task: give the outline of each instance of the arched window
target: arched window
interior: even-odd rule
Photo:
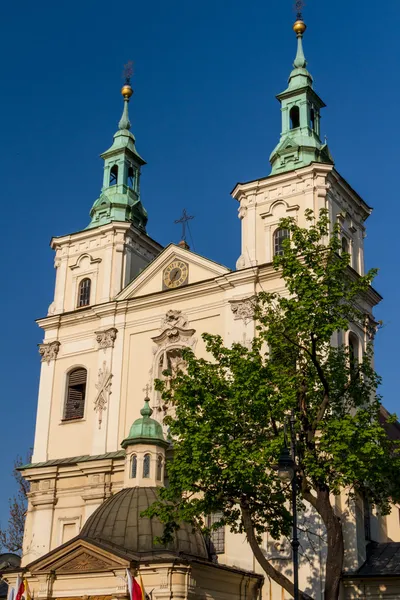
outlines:
[[[300,112],[299,107],[295,105],[291,108],[290,113],[290,129],[294,129],[299,127],[300,125]]]
[[[162,481],[162,473],[163,459],[161,455],[160,454],[157,458],[157,479],[158,481]]]
[[[311,108],[310,113],[310,128],[313,130],[315,130],[315,112],[314,108]]]
[[[118,180],[118,166],[114,164],[110,171],[109,187],[117,184]]]
[[[133,455],[131,459],[131,478],[136,478],[137,474],[137,456],[135,455]]]
[[[278,229],[274,232],[273,239],[274,256],[278,256],[283,255],[283,241],[290,238],[289,230],[285,229]]]
[[[91,280],[89,278],[85,278],[80,282],[78,292],[78,299],[77,306],[80,307],[87,306],[91,303],[90,302]]]
[[[136,171],[131,165],[128,169],[128,185],[131,189],[135,189],[136,185]]]
[[[146,454],[144,457],[143,464],[143,478],[149,478],[150,476],[150,462],[151,458],[150,454]]]
[[[350,371],[352,377],[356,374],[360,357],[360,346],[358,337],[354,333],[350,332],[349,337],[349,355]]]
[[[63,420],[73,420],[83,418],[84,414],[86,390],[87,372],[85,368],[77,368],[68,373],[67,388],[67,393],[65,403]]]

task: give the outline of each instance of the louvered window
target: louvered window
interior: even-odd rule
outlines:
[[[81,281],[79,285],[78,298],[77,306],[80,307],[87,306],[91,303],[90,302],[91,280],[88,278],[86,278]]]
[[[82,368],[78,368],[70,372],[68,377],[67,394],[64,413],[64,420],[73,420],[83,418],[84,414],[86,389],[87,373],[86,369]]]

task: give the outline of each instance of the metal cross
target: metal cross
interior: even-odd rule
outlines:
[[[302,11],[304,8],[306,4],[305,4],[304,0],[296,0],[294,4],[294,9],[297,13],[297,18],[298,20],[302,20]]]
[[[182,238],[180,238],[184,241],[186,241],[186,228],[188,221],[194,219],[194,216],[192,216],[188,215],[185,208],[184,207],[181,218],[174,221],[175,224],[182,224]]]
[[[124,65],[123,78],[124,78],[126,83],[129,84],[130,84],[133,73],[133,61],[128,61],[127,64]]]
[[[146,396],[147,399],[149,397],[149,393],[151,390],[151,386],[148,384],[147,383],[144,389],[143,387],[143,392],[145,392]]]

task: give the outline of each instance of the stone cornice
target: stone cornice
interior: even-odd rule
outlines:
[[[285,185],[294,180],[305,179],[316,174],[328,174],[334,169],[333,165],[321,163],[313,163],[306,167],[280,174],[267,176],[259,179],[241,183],[237,183],[231,193],[234,198],[240,201],[240,194],[256,193],[270,187],[275,187],[281,185]]]
[[[99,318],[114,316],[156,304],[158,306],[169,305],[179,299],[200,298],[211,293],[219,293],[225,290],[256,281],[258,276],[258,267],[251,267],[247,269],[239,270],[198,282],[173,290],[161,291],[150,294],[129,299],[108,302],[103,304],[91,306],[84,310],[68,312],[36,320],[38,325],[45,330],[76,323],[78,319],[83,322],[98,322]]]
[[[127,233],[130,229],[135,239],[145,246],[154,251],[160,252],[163,248],[160,244],[151,238],[145,233],[136,228],[130,222],[113,222],[102,226],[86,229],[63,236],[57,237],[53,237],[50,242],[51,248],[55,250],[60,247],[73,243],[82,242],[95,236],[105,236],[108,234],[116,232],[120,232]]]

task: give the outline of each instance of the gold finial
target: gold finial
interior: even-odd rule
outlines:
[[[297,19],[293,26],[293,30],[295,31],[296,35],[303,35],[306,30],[307,27],[303,20],[302,11],[305,6],[305,4],[304,0],[297,0],[295,1],[295,5],[294,7],[297,14],[297,16],[296,14]]]
[[[297,34],[303,35],[307,28],[307,27],[303,20],[298,20],[294,23],[293,28],[293,29],[297,35],[299,35]]]
[[[121,89],[121,93],[124,98],[124,99],[129,100],[130,98],[133,94],[133,90],[131,86],[131,78],[133,74],[133,63],[132,61],[128,61],[128,62],[125,66],[124,64],[124,69],[123,76],[125,80],[125,82],[122,88]]]

